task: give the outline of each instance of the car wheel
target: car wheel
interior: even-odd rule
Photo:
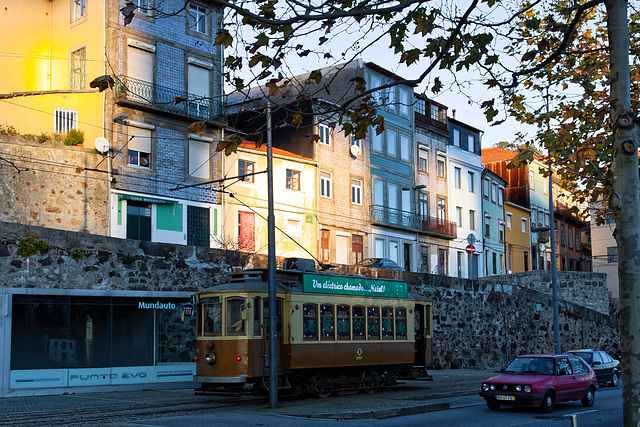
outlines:
[[[546,413],[550,413],[553,411],[555,403],[555,395],[553,391],[547,391],[544,396],[542,400],[541,407],[540,407],[542,411]]]
[[[616,372],[615,371],[612,375],[611,385],[616,388],[619,384],[620,380],[620,373]]]
[[[595,390],[593,386],[589,386],[584,397],[581,400],[582,405],[585,407],[592,407],[594,403],[595,397]]]
[[[487,402],[487,405],[488,409],[494,411],[499,409],[500,407],[500,405],[491,402]]]

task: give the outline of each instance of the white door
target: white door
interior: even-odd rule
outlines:
[[[336,263],[349,265],[348,250],[348,236],[336,235]]]

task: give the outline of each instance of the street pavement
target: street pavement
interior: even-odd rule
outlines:
[[[232,403],[232,396],[196,395],[193,390],[152,390],[69,394],[50,396],[33,396],[0,398],[0,425],[20,425],[24,422],[30,423],[39,420],[48,420],[45,425],[101,425],[110,424],[129,425],[137,420],[191,413],[195,414],[215,410],[219,412],[227,410],[240,410],[245,413],[265,414],[318,419],[384,419],[399,416],[443,410],[453,407],[484,403],[478,394],[482,381],[497,372],[490,370],[459,369],[455,370],[431,370],[432,381],[411,380],[401,382],[396,386],[381,390],[374,394],[336,394],[326,398],[311,397],[301,398],[288,398],[284,395],[279,396],[278,404],[273,408],[265,399]],[[77,415],[86,414],[84,420]]]

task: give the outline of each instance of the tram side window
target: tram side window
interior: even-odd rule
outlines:
[[[325,304],[320,306],[321,324],[321,340],[335,340],[334,327],[334,306],[332,305]]]
[[[407,313],[405,308],[398,307],[395,311],[396,315],[396,340],[407,340]]]
[[[222,315],[222,303],[214,303],[205,305],[205,335],[221,335]]]
[[[337,330],[338,340],[350,340],[350,319],[349,312],[350,314],[349,305],[338,305],[337,308],[336,324]]]
[[[365,307],[361,306],[353,306],[352,309],[352,328],[353,340],[365,340]]]
[[[318,313],[316,304],[303,304],[303,341],[314,341],[318,339]]]
[[[263,299],[263,323],[266,329],[265,332],[267,337],[271,336],[270,335],[269,317],[269,299]],[[276,316],[277,330],[277,334],[282,335],[282,299],[277,297],[276,302]]]
[[[373,340],[380,339],[380,316],[379,307],[373,306],[369,306],[367,309],[367,331],[368,339]]]
[[[261,324],[260,326],[261,312],[260,314],[261,308],[260,297],[255,297],[253,307],[254,311],[253,316],[253,324],[254,326],[253,331],[253,335],[256,336],[260,336],[261,334]]]
[[[226,298],[226,331],[227,335],[245,335],[246,309],[246,298]]]
[[[394,323],[393,308],[389,307],[382,307],[382,335],[383,339],[388,340],[392,340],[394,337]]]

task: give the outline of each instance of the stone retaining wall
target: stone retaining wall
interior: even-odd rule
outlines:
[[[229,270],[225,251],[188,246],[151,243],[0,222],[0,287],[180,291],[194,292],[224,280]],[[548,273],[534,272],[470,280],[423,274],[366,269],[344,265],[339,271],[406,280],[412,291],[426,296],[434,301],[433,334],[435,363],[437,367],[499,368],[513,356],[525,353],[550,353],[554,351],[552,301]],[[588,347],[603,349],[614,355],[619,351],[619,320],[614,309],[611,315],[602,295],[604,283],[603,275],[583,273],[558,273],[559,294],[568,297],[559,302],[562,351]],[[18,254],[19,240],[32,232],[54,247],[47,252],[26,258]],[[253,255],[250,261],[256,267],[266,267],[265,256]]]

